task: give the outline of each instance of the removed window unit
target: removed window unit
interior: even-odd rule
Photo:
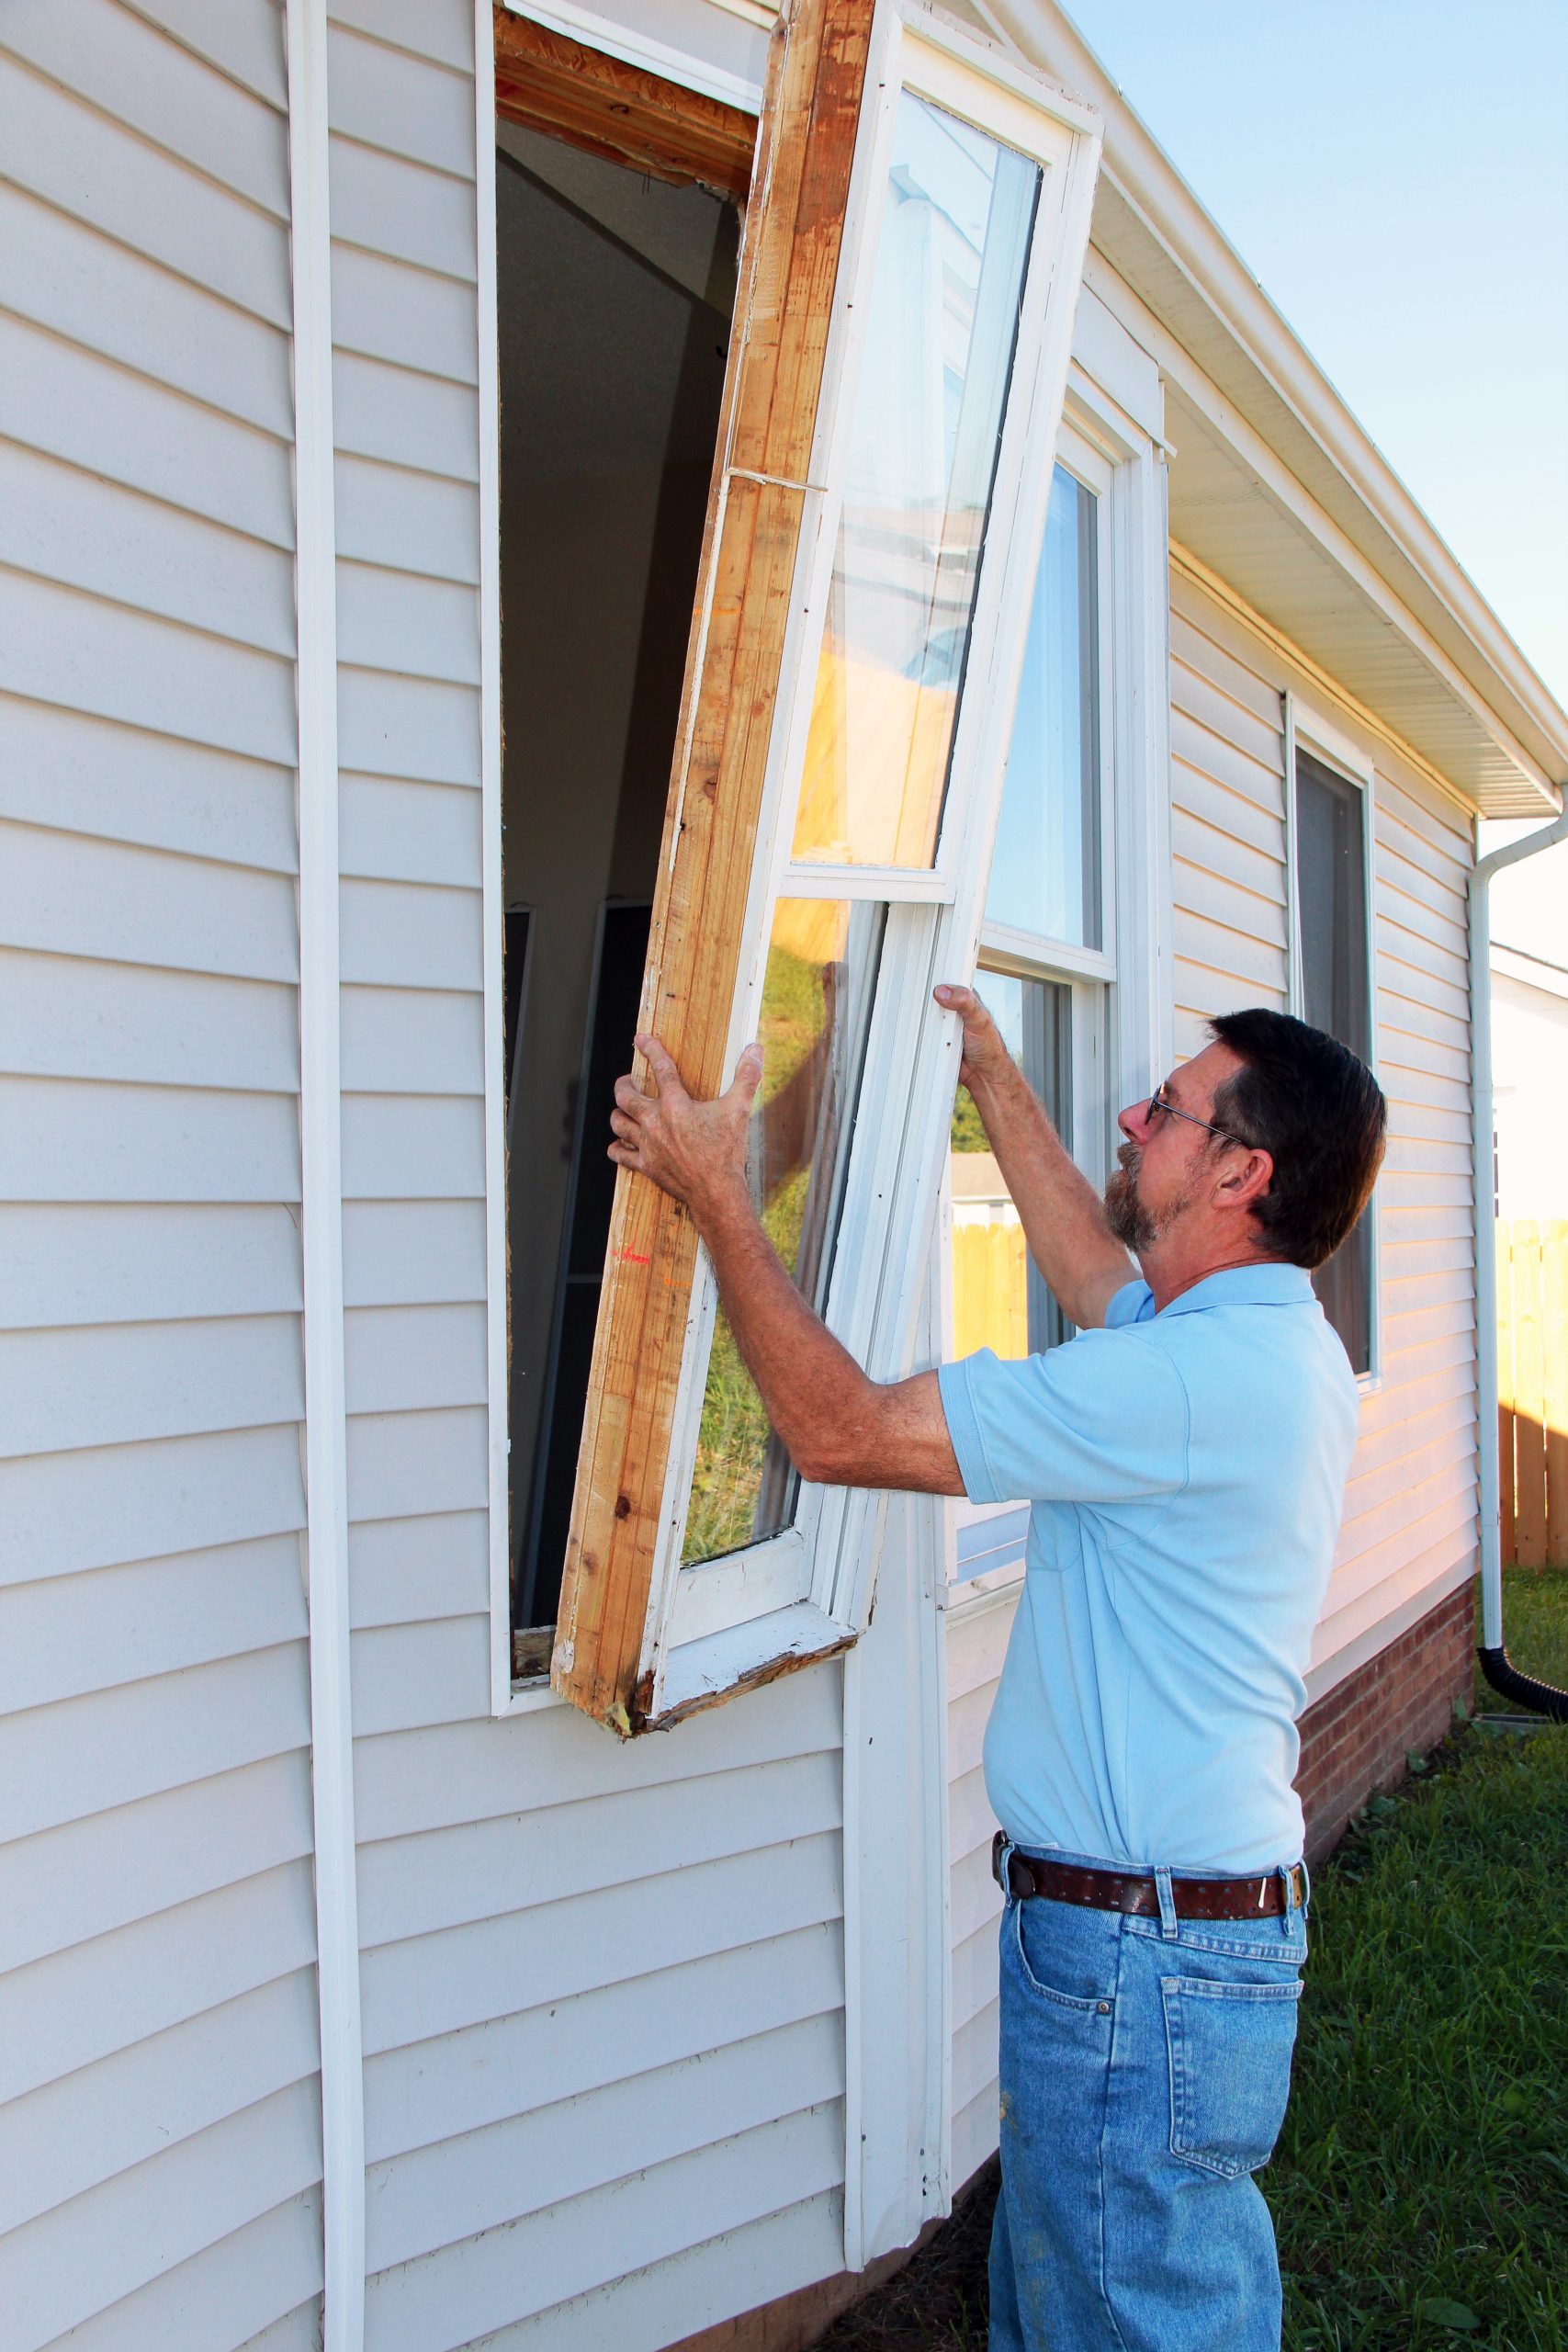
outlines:
[[[579,692],[547,738],[531,725],[566,675],[608,649],[561,622],[571,566],[592,568],[583,401],[555,426],[578,437],[570,507],[580,528],[539,537],[507,604],[507,894],[528,905],[534,977],[518,1043],[518,1090],[544,1088],[519,1155],[520,1100],[513,1103],[511,1193],[514,1563],[524,1624],[539,1627],[559,1557],[558,1530],[581,1417],[551,1679],[573,1702],[627,1734],[847,1646],[866,1619],[878,1498],[802,1487],[772,1442],[681,1210],[623,1174],[615,1179],[605,1244],[599,1159],[607,1106],[592,1100],[624,1034],[637,915],[647,916],[643,1025],[657,1026],[696,1090],[728,1079],[736,1051],[760,1031],[771,1052],[754,1136],[753,1179],[795,1274],[832,1326],[881,1377],[896,1376],[912,1345],[916,1286],[935,1212],[957,1057],[951,1027],[929,1001],[938,974],[970,967],[1043,526],[1098,137],[1092,118],[908,0],[807,0],[785,11],[773,44],[728,362],[693,473],[718,445],[705,526],[685,539],[694,595],[674,630],[673,563],[658,567],[671,637],[691,624],[679,718],[660,668],[660,729],[675,746],[666,797],[644,768],[654,728],[592,785],[573,731],[606,722],[607,692],[586,712]],[[587,216],[709,308],[722,310],[712,268],[696,282],[589,185],[586,162],[529,128],[503,138],[513,210],[547,197],[557,244]],[[530,1046],[552,971],[551,903],[575,894],[571,1015]],[[513,448],[540,515],[550,503],[542,435]],[[530,592],[551,605],[539,628],[556,652],[515,644]],[[663,831],[640,887],[622,852]],[[503,220],[502,405],[508,301]],[[628,522],[626,501],[609,501],[613,532]]]

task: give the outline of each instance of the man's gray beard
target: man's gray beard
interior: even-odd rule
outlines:
[[[1124,1143],[1118,1150],[1119,1166],[1108,1179],[1104,1190],[1104,1204],[1108,1226],[1115,1238],[1140,1259],[1145,1250],[1168,1234],[1195,1200],[1195,1186],[1190,1182],[1157,1221],[1137,1196],[1136,1189],[1142,1157],[1135,1147]]]
[[[1108,1227],[1115,1238],[1134,1254],[1139,1254],[1156,1239],[1155,1222],[1136,1197],[1136,1164],[1121,1166],[1108,1178],[1104,1190],[1104,1204]]]

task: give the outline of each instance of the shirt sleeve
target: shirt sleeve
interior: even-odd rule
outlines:
[[[1147,1283],[1135,1276],[1115,1293],[1106,1307],[1102,1328],[1113,1329],[1153,1319],[1155,1309],[1152,1291]]]
[[[1136,1329],[1087,1330],[1044,1354],[1006,1363],[987,1350],[939,1370],[942,1407],[967,1495],[975,1502],[1053,1501],[1106,1505],[1175,1496],[1188,1482],[1190,1417],[1185,1386],[1159,1340]]]

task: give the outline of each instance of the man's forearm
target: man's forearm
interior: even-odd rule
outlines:
[[[830,1474],[821,1458],[825,1432],[865,1421],[878,1390],[806,1303],[779,1258],[744,1188],[738,1184],[705,1206],[700,1224],[738,1347],[763,1400],[772,1425],[802,1476],[814,1480]]]
[[[1074,1163],[1045,1112],[1016,1065],[1010,1062],[993,1080],[970,1080],[976,1108],[1023,1227],[1029,1251],[1046,1283],[1066,1315],[1081,1327],[1098,1323],[1113,1291],[1134,1272],[1131,1262],[1108,1228],[1101,1197]]]
[[[802,1477],[812,1483],[858,1485],[949,1493],[964,1491],[932,1374],[885,1386],[870,1378],[806,1303],[773,1247],[743,1185],[738,1183],[705,1204],[698,1222],[739,1351],[761,1394],[770,1422]]]

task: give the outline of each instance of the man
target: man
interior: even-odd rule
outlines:
[[[1206,1048],[1118,1122],[1124,1139],[1102,1202],[1074,1166],[973,990],[944,986],[935,995],[964,1024],[963,1069],[1043,1276],[1079,1332],[1068,1344],[1017,1363],[981,1354],[889,1386],[872,1383],[813,1316],[773,1253],[750,1206],[744,1170],[747,1120],[761,1058],[750,1046],[727,1095],[695,1103],[658,1041],[639,1038],[660,1092],[618,1081],[611,1156],[687,1203],[711,1254],[736,1339],[794,1463],[807,1480],[1032,1502],[1027,1572],[985,1749],[1002,1885],[1000,2063],[1002,2181],[991,2250],[991,2352],[1267,2352],[1280,2342],[1280,2290],[1271,2222],[1252,2174],[1269,2160],[1285,2109],[1306,1936],[1302,1816],[1292,1787],[1310,1640],[1330,1570],[1358,1422],[1356,1383],[1308,1280],[1360,1215],[1382,1156],[1386,1105],[1366,1067],[1324,1034],[1267,1010],[1222,1016]]]

